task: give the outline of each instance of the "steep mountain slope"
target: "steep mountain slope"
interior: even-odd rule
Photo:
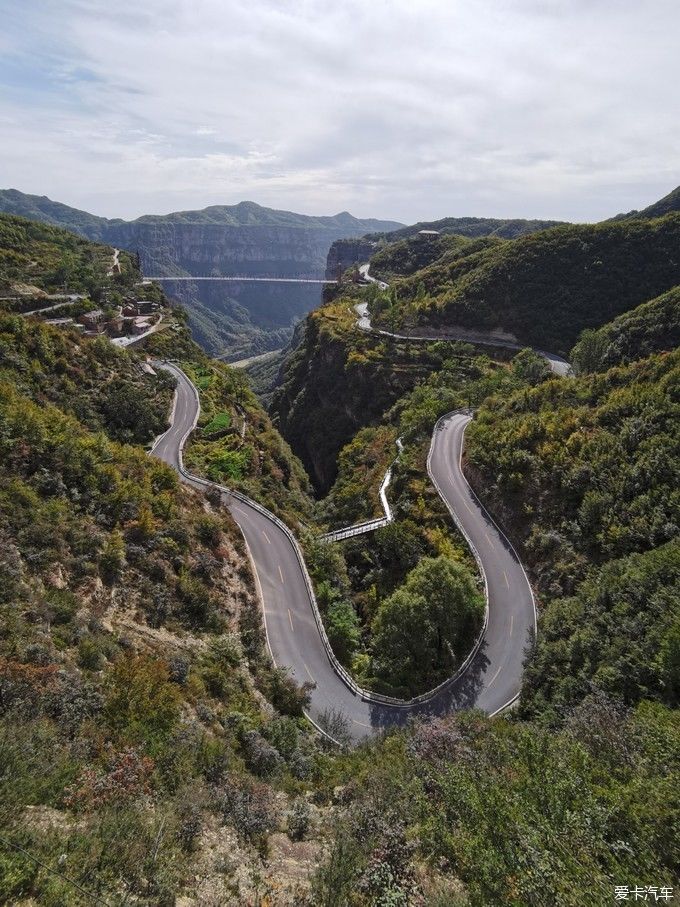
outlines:
[[[651,218],[660,217],[668,213],[676,212],[680,212],[680,186],[678,186],[667,195],[658,201],[639,212],[639,216],[643,216]]]
[[[620,316],[598,330],[585,331],[572,351],[570,358],[578,372],[603,371],[617,364],[624,364],[644,358],[657,351],[670,351],[680,345],[680,287],[676,287],[667,293]]]
[[[355,609],[368,625],[405,572],[437,546],[460,559],[466,555],[436,521],[424,468],[423,443],[439,413],[469,403],[480,407],[467,436],[467,474],[503,521],[529,567],[539,606],[538,642],[529,659],[519,717],[490,723],[469,714],[432,721],[386,741],[364,773],[354,773],[349,802],[313,892],[319,904],[348,903],[358,888],[362,905],[386,890],[378,879],[389,878],[392,892],[423,892],[408,855],[410,846],[445,861],[465,881],[464,893],[447,871],[430,896],[434,904],[580,905],[585,884],[593,903],[608,903],[617,877],[649,865],[663,879],[674,878],[677,853],[669,827],[678,817],[680,650],[677,604],[680,593],[680,497],[680,448],[678,398],[680,355],[675,343],[674,291],[601,329],[614,332],[622,364],[604,373],[569,379],[551,379],[522,353],[513,365],[469,377],[460,348],[449,345],[449,358],[428,363],[431,371],[380,420],[347,380],[354,351],[343,332],[350,296],[326,307],[329,320],[293,367],[290,397],[304,408],[308,388],[317,386],[316,362],[335,372],[323,414],[324,424],[336,426],[358,399],[357,412],[379,426],[361,430],[340,455],[340,479],[324,502],[328,518],[355,516],[389,460],[393,438],[402,433],[407,443],[389,492],[396,523],[320,554],[318,569],[332,633],[350,653],[357,652]],[[378,338],[361,350],[365,377],[372,374],[375,399],[386,392],[386,375],[376,371]],[[338,344],[346,343],[345,371],[336,369]],[[624,364],[633,353],[640,338],[640,360]],[[359,650],[357,668],[368,657]],[[633,841],[628,852],[616,844]]]
[[[437,260],[393,285],[398,301],[387,317],[382,305],[382,320],[404,326],[427,325],[433,328],[460,327],[503,332],[518,341],[566,355],[583,329],[602,325],[614,317],[675,286],[680,280],[680,214],[669,214],[661,219],[612,221],[594,225],[564,226],[488,246],[471,255],[457,249],[444,252]]]
[[[471,713],[415,724],[357,752],[330,752],[312,737],[301,713],[305,698],[268,661],[246,552],[236,528],[223,509],[179,485],[175,475],[140,447],[157,432],[172,389],[162,376],[150,374],[137,356],[3,311],[0,321],[0,797],[0,901],[73,907],[96,900],[152,905],[182,903],[373,907],[377,904],[536,907],[610,902],[618,883],[672,885],[677,873],[680,743],[677,702],[680,629],[673,624],[678,578],[678,350],[671,351],[675,297],[671,292],[615,323],[617,367],[567,381],[553,380],[530,353],[493,362],[458,343],[396,344],[356,333],[351,306],[364,290],[353,288],[310,318],[312,334],[298,352],[285,391],[291,409],[319,406],[324,428],[352,432],[357,425],[374,422],[343,455],[341,481],[326,508],[352,516],[379,476],[399,432],[408,443],[391,491],[399,522],[346,548],[316,544],[310,566],[328,579],[323,594],[340,643],[357,631],[338,589],[360,585],[367,616],[419,561],[435,555],[460,566],[471,561],[425,478],[423,444],[439,414],[462,405],[481,406],[469,447],[469,476],[480,481],[530,562],[541,605],[538,646],[530,661],[521,712],[496,721]],[[187,453],[194,468],[237,483],[293,521],[303,505],[304,477],[238,375],[197,351],[176,312],[177,328],[153,338],[157,353],[180,359],[199,388],[205,411]],[[13,281],[41,278],[51,288],[61,241],[72,280],[95,285],[110,250],[71,245],[73,237],[50,227],[45,243],[29,230],[8,249]],[[638,340],[656,351],[630,364]]]
[[[440,260],[447,261],[458,261],[476,253],[496,248],[501,242],[499,238],[490,237],[470,238],[455,234],[442,234],[435,236],[424,236],[416,235],[389,243],[371,256],[371,273],[389,281],[399,277],[409,277]]]
[[[142,904],[152,904],[206,887],[220,903],[247,898],[268,874],[257,852],[272,831],[285,827],[286,787],[299,785],[316,745],[297,725],[304,699],[270,664],[265,648],[259,607],[242,538],[228,515],[180,485],[174,473],[137,446],[116,444],[118,410],[102,406],[94,383],[128,385],[131,393],[162,394],[155,412],[163,425],[171,394],[166,379],[140,375],[138,362],[127,353],[116,353],[107,341],[85,341],[11,315],[0,324],[3,363],[0,375],[0,505],[2,550],[0,569],[0,751],[4,768],[0,778],[0,899],[11,904],[29,897],[37,903],[81,904],[97,895],[109,901],[123,891]],[[298,882],[275,874],[276,889],[298,889]],[[242,866],[237,879],[224,861],[227,852]],[[91,429],[68,412],[87,415]],[[158,428],[148,425],[145,440]]]
[[[312,520],[312,501],[309,495],[309,480],[299,461],[293,454],[250,389],[243,373],[224,364],[211,359],[192,341],[187,331],[181,330],[154,335],[146,347],[152,355],[178,361],[197,386],[201,403],[201,417],[185,452],[185,461],[192,471],[245,492],[282,518],[294,529],[304,520]]]
[[[45,196],[38,196],[26,194],[15,189],[0,190],[0,211],[57,226],[61,226],[92,240],[102,240],[104,231],[111,222],[105,218],[92,215],[86,212],[52,200]]]
[[[281,383],[274,392],[271,407],[276,425],[307,469],[318,491],[326,492],[334,481],[337,471],[337,454],[359,429],[379,419],[386,409],[427,375],[437,360],[427,348],[415,350],[358,332],[355,325],[356,316],[351,307],[353,300],[341,298],[338,302],[324,306],[309,315],[300,334],[300,343],[286,363]]]
[[[667,195],[640,211],[634,210],[625,214],[618,214],[615,219],[648,217],[653,218],[664,216],[665,214],[680,211],[680,186],[678,186]]]
[[[650,695],[674,704],[673,654],[655,660],[654,652],[673,652],[672,604],[677,594],[674,545],[680,525],[678,413],[677,413],[679,311],[677,286],[635,309],[635,301],[678,279],[679,217],[676,215],[589,227],[562,227],[513,241],[454,237],[398,241],[374,257],[383,269],[373,273],[410,276],[392,281],[393,292],[380,294],[375,286],[363,290],[347,283],[338,298],[308,318],[307,333],[290,361],[272,407],[285,434],[299,450],[323,492],[334,476],[338,448],[343,446],[339,481],[323,505],[330,521],[371,516],[360,509],[366,496],[354,475],[379,475],[386,465],[375,449],[399,431],[393,424],[399,414],[402,435],[409,436],[412,425],[431,424],[448,407],[482,399],[459,373],[457,398],[450,389],[436,346],[361,334],[356,329],[351,306],[363,293],[390,328],[396,313],[417,312],[428,305],[427,288],[405,301],[403,291],[433,273],[443,281],[453,270],[464,288],[477,280],[518,302],[541,274],[548,296],[567,295],[575,304],[561,309],[575,338],[581,319],[606,319],[608,310],[625,310],[613,322],[584,335],[574,353],[579,370],[601,372],[566,381],[548,381],[529,361],[515,365],[529,385],[524,391],[485,380],[485,399],[468,434],[469,474],[521,545],[534,579],[564,626],[572,626],[563,609],[577,616],[573,622],[574,641],[563,645],[558,658],[557,629],[536,657],[536,673],[548,675],[548,664],[561,666],[549,676],[532,677],[533,715],[571,707],[584,696],[592,681],[605,688],[609,695],[631,702]],[[608,618],[601,591],[608,583],[620,589],[620,624],[611,644],[601,638]],[[349,576],[356,576],[357,563],[373,564],[369,575],[374,585],[381,556],[370,539],[350,554]],[[644,652],[627,673],[619,662],[622,638],[637,638]],[[637,577],[650,603],[649,612],[642,618],[629,576]],[[361,589],[361,608],[374,609],[376,592],[355,579],[350,584]],[[584,644],[579,628],[585,621],[591,646],[585,666],[574,664]],[[411,385],[394,380],[409,364],[423,370]],[[427,503],[413,500],[404,503],[404,513],[420,512],[422,518]],[[417,268],[435,245],[435,264]],[[535,331],[536,312],[525,331]],[[392,495],[399,502],[400,478]],[[574,646],[568,659],[562,650]]]
[[[582,698],[592,683],[614,697],[630,702],[648,695],[676,704],[680,681],[673,651],[677,634],[675,607],[680,589],[680,563],[676,544],[680,527],[680,412],[677,392],[680,385],[680,349],[667,354],[655,354],[634,363],[564,382],[552,381],[508,399],[492,398],[483,405],[469,432],[467,456],[475,480],[519,540],[548,605],[539,625],[538,650],[530,671],[525,703],[527,713],[557,710]]]
[[[226,511],[181,485],[175,473],[143,450],[167,424],[174,383],[161,371],[155,374],[138,354],[115,348],[105,337],[86,339],[71,328],[57,328],[10,311],[13,299],[0,306],[0,776],[0,901],[72,905],[129,897],[147,906],[198,893],[220,904],[246,902],[274,886],[282,904],[299,904],[319,843],[306,837],[310,811],[300,798],[319,748],[301,714],[306,696],[273,667],[266,651],[260,608],[242,536]],[[221,457],[230,449],[229,418],[248,420],[234,445],[241,452],[257,439],[240,481],[282,513],[304,503],[303,474],[249,392],[225,365],[215,364],[215,372],[195,377],[208,394],[206,417],[198,433],[204,445],[221,434]],[[36,281],[51,290],[55,272],[66,293],[77,287],[100,296],[112,285],[100,263],[111,264],[110,251],[57,228],[2,214],[0,218],[0,259],[14,282]],[[179,311],[174,329],[155,337],[160,347],[200,370],[207,361],[182,327]],[[265,866],[263,847],[271,860],[283,853],[296,864],[294,873]],[[130,257],[130,280],[140,278]]]
[[[106,283],[107,272],[111,267],[113,252],[111,247],[96,245],[62,229],[16,216],[0,214],[0,289],[6,294],[13,283],[22,283],[44,292],[55,292],[67,285],[72,292],[86,291],[94,293]],[[124,254],[120,261],[121,274],[117,278],[132,278],[134,266],[131,256]]]
[[[220,276],[323,277],[328,249],[336,238],[361,235],[371,230],[389,230],[399,226],[398,222],[356,219],[346,212],[330,217],[314,217],[265,208],[251,202],[157,216],[145,216],[132,221],[102,219],[42,197],[26,195],[15,190],[0,191],[0,210],[66,227],[86,237],[138,253],[145,273],[154,276]],[[183,282],[167,286],[168,292],[187,307],[193,327],[192,311],[196,307],[196,336],[210,353],[231,353],[234,359],[281,347],[290,336],[295,322],[319,303],[319,287],[305,285]]]

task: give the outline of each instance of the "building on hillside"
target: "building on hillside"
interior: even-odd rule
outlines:
[[[154,301],[146,300],[136,300],[137,311],[139,315],[150,314],[156,311],[161,307],[159,303]]]
[[[434,230],[419,230],[417,236],[424,239],[430,239],[439,236],[441,232]]]
[[[104,318],[105,318],[103,310],[99,309],[96,309],[89,312],[83,313],[78,319],[81,324],[83,324],[86,330],[95,333],[102,333],[105,327]]]
[[[152,327],[152,321],[147,318],[138,317],[133,319],[132,324],[132,334],[136,336],[146,332]]]
[[[147,300],[127,300],[122,311],[124,316],[128,317],[132,317],[151,314],[162,307],[158,302]]]
[[[125,321],[123,314],[119,312],[112,317],[106,324],[106,331],[109,336],[120,336],[123,332]]]

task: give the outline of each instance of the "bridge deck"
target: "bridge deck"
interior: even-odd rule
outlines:
[[[335,284],[339,281],[333,280],[310,278],[293,278],[226,276],[215,277],[203,276],[182,276],[172,277],[148,276],[144,279],[151,281],[219,281],[242,282],[266,282],[289,283],[328,284]]]

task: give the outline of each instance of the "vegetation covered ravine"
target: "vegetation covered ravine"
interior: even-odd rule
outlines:
[[[310,317],[303,343],[290,363],[273,412],[286,442],[238,374],[199,353],[179,311],[167,306],[170,327],[140,353],[117,350],[107,341],[21,317],[11,301],[0,313],[0,900],[10,904],[83,905],[94,901],[150,905],[319,905],[323,907],[551,905],[610,904],[616,884],[672,886],[679,875],[680,753],[679,501],[677,287],[652,281],[589,325],[573,310],[576,378],[560,381],[530,352],[491,358],[461,343],[395,344],[356,332],[351,307],[361,291],[351,286]],[[438,622],[454,599],[457,619],[479,604],[480,589],[469,552],[427,479],[424,459],[437,416],[463,405],[478,408],[466,442],[466,474],[516,543],[538,594],[539,626],[518,710],[494,720],[474,711],[411,724],[355,749],[329,748],[303,716],[306,693],[270,664],[251,569],[239,531],[219,502],[188,489],[146,450],[165,424],[173,386],[146,363],[146,355],[176,357],[200,387],[204,413],[186,454],[192,469],[241,488],[286,519],[301,536],[337,653],[362,680],[405,695],[451,669],[436,647]],[[0,278],[5,285],[55,283],[92,298],[133,292],[139,276],[131,257],[122,276],[105,274],[110,251],[53,228],[37,237],[14,218],[1,220]],[[333,547],[313,541],[317,530],[368,516],[397,435],[406,442],[390,491],[396,522],[373,534]],[[325,498],[318,504],[288,443],[307,465]],[[403,643],[416,633],[424,650],[416,663]],[[502,244],[534,242],[537,255],[555,231]],[[614,298],[618,269],[604,295]]]

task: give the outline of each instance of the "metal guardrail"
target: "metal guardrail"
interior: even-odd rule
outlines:
[[[439,692],[456,682],[477,654],[481,645],[487,628],[489,610],[488,585],[478,552],[447,502],[431,473],[430,464],[436,431],[442,422],[452,415],[463,412],[469,414],[471,410],[456,410],[441,417],[434,427],[427,463],[428,474],[437,491],[469,545],[479,565],[484,580],[486,606],[484,623],[476,641],[468,656],[453,675],[431,690],[407,700],[392,697],[366,690],[358,685],[349,673],[339,662],[333,651],[327,636],[312,584],[300,546],[289,527],[274,514],[242,493],[190,473],[183,465],[183,450],[185,443],[197,424],[200,413],[200,399],[197,389],[179,366],[168,361],[172,368],[182,374],[191,387],[197,403],[197,411],[192,424],[181,439],[178,450],[178,467],[181,474],[190,484],[215,489],[253,508],[279,528],[287,537],[297,558],[303,577],[317,628],[332,669],[354,695],[367,702],[398,708],[409,709],[432,700]]]
[[[325,543],[329,543],[339,541],[372,531],[389,524],[392,520],[382,517],[364,523],[360,523],[327,533],[319,537],[319,540]]]
[[[395,442],[398,450],[397,457],[392,461],[385,474],[379,490],[379,497],[385,516],[344,527],[326,533],[319,537],[321,542],[328,543],[339,541],[373,531],[393,522],[394,518],[386,493],[392,478],[392,472],[403,450],[403,444],[400,436]]]

